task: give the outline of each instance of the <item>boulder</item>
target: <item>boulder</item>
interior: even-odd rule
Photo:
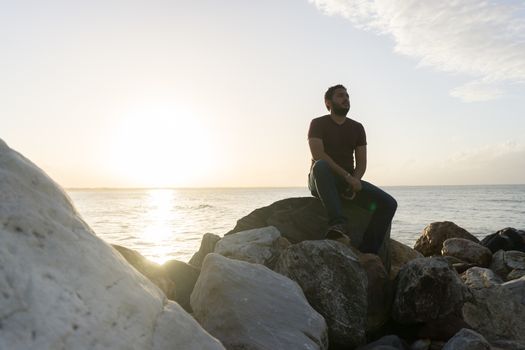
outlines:
[[[440,253],[444,256],[453,256],[465,262],[474,264],[478,266],[485,267],[489,266],[492,258],[492,252],[487,248],[470,240],[461,238],[449,238],[443,242],[443,247]]]
[[[525,276],[525,270],[523,269],[514,269],[506,276],[506,280],[509,281],[513,280],[518,279]]]
[[[479,244],[479,240],[474,236],[464,229],[449,221],[445,221],[443,222],[435,222],[430,224],[425,227],[421,235],[416,242],[414,248],[425,256],[439,256],[443,247],[443,242],[450,238],[462,238],[470,240]]]
[[[515,270],[525,270],[525,253],[518,251],[506,251],[500,250],[493,255],[492,262],[490,268],[502,278],[506,280],[514,279],[512,278],[516,273],[508,278],[509,273]]]
[[[281,236],[280,232],[273,226],[259,228],[239,232],[224,237],[216,244],[214,252],[221,255],[234,259],[261,264],[272,268],[280,254],[281,250],[280,240]]]
[[[189,264],[200,269],[203,261],[206,255],[213,252],[217,243],[221,238],[217,235],[210,233],[205,233],[202,239],[199,250],[194,254],[188,263]]]
[[[227,349],[327,349],[328,343],[326,321],[308,303],[300,287],[288,278],[269,269],[265,266],[227,258],[214,252],[206,256],[202,266],[201,273],[191,296],[191,304],[195,317],[203,327],[222,342]]]
[[[404,266],[399,273],[397,286],[393,308],[393,319],[402,324],[407,324],[432,321],[433,320],[443,319],[450,315],[458,314],[463,304],[466,292],[466,288],[463,284],[458,275],[443,258],[420,258],[411,261]]]
[[[328,226],[326,212],[319,199],[312,197],[302,197],[298,198],[289,198],[278,201],[268,206],[256,209],[246,216],[237,221],[236,226],[224,236],[237,232],[268,226],[275,226],[283,236],[293,244],[306,240],[317,240],[324,239]],[[348,229],[353,247],[359,247],[362,242],[364,233],[370,220],[371,213],[364,209],[358,206],[353,201],[343,201],[343,211],[348,218]],[[389,229],[378,254],[381,258],[387,271],[390,271],[390,247],[389,243],[390,233]]]
[[[150,261],[136,251],[116,244],[112,244],[112,247],[116,249],[128,262],[132,266],[149,279],[163,291],[170,300],[176,300],[175,285],[173,281],[165,275],[159,264]]]
[[[178,305],[167,300],[163,292],[149,280],[131,266],[117,251],[97,237],[78,214],[65,192],[42,171],[21,155],[11,149],[0,139],[0,349],[223,349],[222,345],[207,333]]]
[[[484,335],[486,339],[490,342],[498,340],[504,340],[521,342],[525,342],[525,279],[519,279],[513,281],[504,283],[500,285],[492,285],[488,287],[482,287],[476,286],[469,288],[472,296],[464,305],[462,311],[464,320],[476,331]]]
[[[482,239],[481,244],[489,249],[494,253],[500,250],[508,251],[509,250],[514,250],[518,251],[525,252],[525,231],[519,230],[512,228],[505,228],[493,234],[489,235]]]
[[[364,346],[358,348],[357,350],[409,350],[408,344],[403,340],[396,335],[387,335],[379,339]]]
[[[408,262],[417,258],[424,257],[421,253],[393,239],[390,239],[390,247],[391,267],[389,275],[391,280],[394,280],[397,276],[400,269]]]
[[[472,288],[486,288],[498,285],[504,282],[503,280],[491,270],[486,268],[476,267],[472,267],[464,272],[461,276],[461,278],[467,287]]]
[[[169,298],[180,304],[187,312],[192,312],[190,304],[190,297],[196,282],[200,273],[200,270],[190,265],[180,261],[174,260],[169,260],[162,265],[161,268],[164,276],[174,284],[174,289],[173,298]]]
[[[365,334],[367,318],[367,278],[366,273],[361,266],[358,258],[346,245],[330,240],[320,240],[316,241],[305,241],[291,246],[284,250],[276,264],[275,270],[297,282],[304,292],[311,306],[325,318],[328,326],[328,333],[331,346],[340,346],[355,347],[365,343]]]
[[[463,328],[447,342],[444,346],[442,350],[491,350],[491,346],[485,338],[480,334],[470,329]]]
[[[393,289],[392,284],[380,258],[374,254],[360,254],[359,258],[361,265],[364,269],[367,275],[367,324],[366,329],[367,335],[374,334],[380,331],[382,327],[386,324],[390,317],[393,299]]]
[[[492,347],[491,350],[525,350],[525,342],[520,342],[505,340],[497,340],[491,342]]]

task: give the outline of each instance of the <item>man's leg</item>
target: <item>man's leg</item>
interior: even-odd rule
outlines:
[[[361,181],[362,185],[362,190],[356,194],[354,202],[368,211],[372,214],[371,220],[364,234],[362,243],[359,249],[365,253],[372,253],[377,254],[383,242],[387,232],[390,226],[397,207],[397,202],[393,197],[374,185],[365,181]]]
[[[314,196],[320,199],[327,212],[330,226],[342,224],[345,228],[347,224],[347,219],[342,210],[342,205],[339,193],[338,186],[340,186],[337,176],[333,172],[327,162],[323,160],[317,160],[314,164],[309,175],[309,188],[313,196]]]

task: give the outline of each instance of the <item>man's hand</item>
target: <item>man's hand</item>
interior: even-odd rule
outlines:
[[[361,191],[362,187],[361,181],[358,179],[348,174],[345,178],[346,181],[351,187],[354,192],[357,192]]]

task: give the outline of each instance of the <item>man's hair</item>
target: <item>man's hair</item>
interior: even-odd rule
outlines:
[[[325,101],[326,108],[329,110],[329,108],[327,104],[326,105],[326,101],[331,100],[336,90],[340,88],[347,90],[346,87],[341,84],[337,84],[337,85],[329,87],[325,93],[324,97]]]

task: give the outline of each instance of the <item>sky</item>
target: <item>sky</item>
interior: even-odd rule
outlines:
[[[364,179],[380,186],[504,184],[525,184],[525,4],[521,1],[312,0],[218,1],[172,0],[0,1],[0,138],[47,172],[56,181],[65,188],[118,187],[216,187],[305,186],[310,163],[307,135],[310,120],[327,113],[322,96],[329,86],[341,83],[348,87],[351,103],[349,117],[364,124],[368,143],[368,167]]]

